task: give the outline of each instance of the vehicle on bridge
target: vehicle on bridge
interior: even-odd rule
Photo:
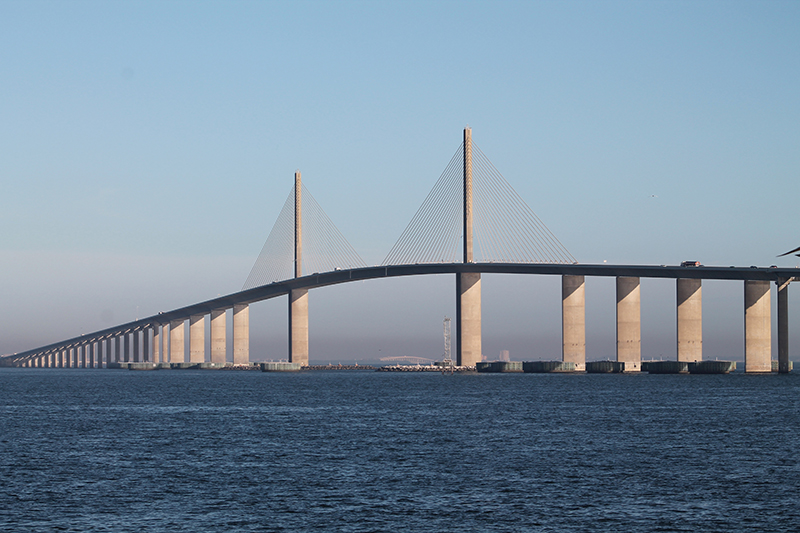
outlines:
[[[680,266],[683,267],[699,267],[703,265],[698,261],[683,261]]]

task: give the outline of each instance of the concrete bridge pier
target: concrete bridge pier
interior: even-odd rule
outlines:
[[[162,345],[161,354],[161,358],[163,363],[170,363],[170,322],[165,323],[161,324],[161,336],[160,334]]]
[[[789,336],[788,313],[788,289],[791,279],[782,278],[777,282],[778,304],[777,309],[778,315],[777,319],[778,335],[778,369],[779,373],[789,373]]]
[[[769,281],[755,280],[745,280],[744,285],[745,331],[745,372],[752,373],[771,372],[771,316],[770,285]]]
[[[701,361],[703,357],[702,344],[702,280],[678,278],[676,282],[677,306],[677,360],[687,362]]]
[[[562,275],[562,362],[573,362],[577,371],[585,371],[585,276]]]
[[[461,273],[456,275],[457,284],[456,321],[458,355],[456,364],[460,366],[474,366],[482,360],[481,301],[481,273]]]
[[[249,345],[249,306],[246,304],[236,304],[233,308],[233,364],[249,364],[250,360]]]
[[[309,333],[308,306],[308,289],[290,290],[289,301],[289,361],[295,363],[299,363],[304,366],[309,365],[309,344],[308,337]]]
[[[184,319],[179,319],[170,321],[170,338],[169,361],[171,363],[185,363],[184,332]]]
[[[152,333],[152,348],[151,352],[152,356],[152,363],[161,363],[161,325],[156,323],[151,325]]]
[[[117,357],[118,362],[123,363],[128,361],[128,348],[130,341],[127,331],[120,333],[119,338],[118,350]]]
[[[616,277],[616,298],[617,302],[616,309],[616,337],[617,361],[625,363],[625,372],[641,372],[641,325],[640,302],[640,279],[636,277]]]
[[[130,361],[136,363],[141,362],[140,355],[140,333],[137,329],[131,332],[132,345],[130,355]]]
[[[190,324],[190,363],[205,363],[205,317],[204,313],[199,315],[192,315],[189,320]]]
[[[150,337],[151,329],[150,327],[144,326],[141,331],[142,337],[142,362],[151,362],[151,357],[152,342]]]
[[[122,335],[118,333],[115,335],[114,342],[114,354],[113,361],[117,363],[122,362],[122,349],[121,345],[122,341]]]
[[[211,310],[210,319],[210,360],[214,363],[226,363],[226,309]]]

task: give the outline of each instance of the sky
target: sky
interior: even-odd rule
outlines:
[[[147,2],[74,2],[0,1],[0,353],[14,353],[240,290],[290,190],[297,168],[317,201],[368,264],[380,264],[458,148],[464,126],[472,127],[474,142],[580,263],[673,264],[692,259],[711,265],[797,266],[797,256],[775,257],[800,245],[796,222],[800,166],[800,2],[453,2]],[[454,275],[359,283],[314,290],[310,294],[311,362],[350,362],[402,355],[438,358],[442,352],[442,318],[455,315]],[[560,280],[556,277],[494,275],[483,278],[483,352],[491,359],[507,348],[514,360],[560,357]],[[705,356],[741,360],[743,351],[742,282],[704,282]],[[643,358],[675,356],[675,281],[642,279]],[[606,359],[614,355],[614,280],[587,279],[587,359]],[[284,297],[251,306],[251,349],[254,360],[286,357],[286,301]],[[792,357],[798,359],[800,305],[791,299]]]

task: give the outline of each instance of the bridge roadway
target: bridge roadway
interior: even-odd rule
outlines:
[[[695,267],[592,264],[499,263],[426,263],[409,265],[381,266],[337,270],[284,280],[253,288],[133,321],[120,325],[3,357],[10,360],[20,360],[35,354],[39,354],[69,346],[77,346],[92,340],[107,339],[119,334],[143,329],[155,324],[166,324],[171,321],[188,319],[193,316],[208,314],[215,310],[232,308],[236,305],[245,305],[289,294],[291,290],[316,288],[363,280],[420,275],[473,273],[494,274],[518,274],[607,277],[698,279],[783,282],[800,280],[800,270],[796,268],[770,268],[705,266]]]

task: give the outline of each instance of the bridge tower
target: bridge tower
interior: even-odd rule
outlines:
[[[457,360],[457,366],[473,366],[482,359],[481,321],[481,272],[464,272],[456,274],[456,321],[458,353]],[[463,132],[463,258],[465,264],[473,262],[473,198],[472,175],[472,149],[471,128],[467,127]]]
[[[289,294],[289,361],[306,366],[309,362],[308,343],[308,289],[292,289]],[[301,174],[299,170],[295,172],[294,209],[294,278],[302,277],[302,229]]]

